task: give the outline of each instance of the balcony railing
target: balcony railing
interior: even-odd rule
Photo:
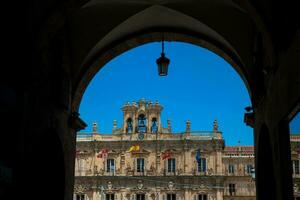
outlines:
[[[87,169],[89,170],[76,170],[75,172],[75,176],[224,176],[226,174],[216,174],[212,172],[208,171],[202,172],[197,172],[199,171],[193,169],[184,173],[183,170],[179,169],[175,170],[176,171],[169,172],[165,169],[161,169],[161,171],[152,170],[146,169],[146,170],[142,172],[138,172],[137,170],[129,169],[124,169],[122,172],[119,170],[108,172],[107,171],[102,169],[98,170],[93,170]],[[229,176],[235,176],[233,175],[226,175]]]
[[[159,170],[146,168],[143,172],[139,172],[135,169],[127,168],[122,170],[118,168],[113,172],[107,172],[106,170],[102,169],[98,169],[90,170],[92,169],[82,170],[76,170],[75,172],[75,176],[184,176],[188,175],[199,176],[216,176],[243,177],[247,177],[251,178],[252,173],[248,173],[245,171],[235,171],[235,173],[230,173],[229,174],[227,170],[225,170],[224,169],[222,173],[217,173],[212,169],[207,169],[203,172],[199,172],[196,168],[190,169],[184,172],[183,169],[177,169],[173,172],[169,172],[165,169],[161,169]],[[293,174],[293,178],[300,178],[300,174],[294,175],[296,174]]]
[[[158,139],[169,140],[180,140],[187,139],[200,140],[198,139],[205,140],[215,138],[215,133],[211,131],[190,131],[188,137],[186,132],[168,133],[164,133],[160,135]],[[98,137],[99,136],[103,139],[117,139],[122,135],[121,133],[117,134],[111,134],[101,133],[100,135],[94,136],[90,133],[77,133],[77,137],[76,140],[80,142],[81,141],[92,141]],[[145,140],[149,139],[152,140],[156,139],[156,137],[150,137],[156,134],[149,133],[148,137],[145,137],[144,141]],[[130,137],[130,135],[123,135],[126,137]],[[164,136],[169,136],[171,135],[173,137],[166,137]]]
[[[93,139],[93,135],[84,133],[78,133],[77,136],[76,141],[92,141]]]

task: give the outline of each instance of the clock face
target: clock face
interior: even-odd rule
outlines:
[[[144,138],[144,134],[141,134],[141,132],[138,136],[139,141],[140,140],[143,140]]]

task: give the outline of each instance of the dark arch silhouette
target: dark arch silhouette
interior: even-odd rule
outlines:
[[[29,152],[24,161],[28,164],[24,164],[25,168],[26,174],[24,174],[24,178],[22,187],[25,187],[28,193],[26,194],[23,193],[17,194],[20,197],[30,198],[30,196],[34,195],[46,200],[61,199],[65,196],[65,187],[66,183],[65,178],[65,171],[64,154],[61,141],[57,133],[54,129],[50,128],[46,130],[41,135],[35,138],[32,138],[32,147],[27,151]]]
[[[257,155],[256,164],[256,175],[257,179],[256,183],[257,183],[256,187],[257,191],[257,196],[263,197],[263,199],[274,200],[276,200],[276,184],[274,174],[273,157],[273,153],[270,141],[270,134],[268,129],[266,125],[264,124],[263,124],[260,130],[258,143],[257,148],[257,152],[256,157]]]
[[[239,75],[245,85],[245,86],[251,98],[253,92],[250,84],[248,75],[245,70],[245,65],[241,59],[235,53],[218,43],[214,43],[208,38],[203,36],[199,38],[199,34],[185,30],[164,28],[157,28],[148,30],[133,34],[129,36],[125,37],[121,40],[117,41],[108,48],[104,52],[100,51],[94,59],[87,64],[84,65],[84,69],[81,73],[81,78],[76,84],[75,89],[72,95],[72,109],[77,112],[79,109],[81,100],[84,93],[89,84],[93,78],[107,63],[123,53],[141,45],[153,42],[160,42],[162,32],[164,32],[164,37],[166,41],[185,42],[208,50],[221,57],[232,66],[232,69],[236,71]]]

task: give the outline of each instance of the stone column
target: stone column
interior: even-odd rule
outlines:
[[[217,189],[216,190],[216,200],[223,200],[223,194],[225,190],[223,187],[225,187],[224,181],[220,180],[222,179],[217,179],[216,182]]]
[[[217,189],[216,198],[216,200],[223,200],[223,193],[222,189]]]
[[[187,188],[184,190],[184,200],[192,200],[193,199],[191,195],[191,191]]]
[[[223,172],[222,166],[223,168],[222,161],[222,154],[218,149],[216,152],[216,163],[215,168],[216,166],[215,172],[217,175],[221,175]]]
[[[97,195],[98,193],[96,189],[93,189],[92,200],[99,200],[98,196],[99,198],[99,195]]]

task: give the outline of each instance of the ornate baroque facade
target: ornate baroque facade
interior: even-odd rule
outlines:
[[[211,200],[234,199],[255,199],[255,183],[251,175],[251,170],[254,166],[254,150],[252,146],[240,146],[226,147],[222,134],[218,129],[218,122],[214,121],[212,131],[191,131],[191,123],[187,119],[185,132],[179,133],[173,133],[169,120],[167,128],[162,127],[160,115],[162,107],[158,102],[153,103],[142,100],[137,103],[125,104],[122,109],[124,114],[122,127],[118,128],[115,120],[113,124],[113,134],[100,134],[97,130],[97,124],[93,123],[93,130],[91,134],[82,133],[77,135],[77,153],[75,167],[75,178],[74,199],[79,200],[117,200],[153,200],[157,199],[168,200]]]

